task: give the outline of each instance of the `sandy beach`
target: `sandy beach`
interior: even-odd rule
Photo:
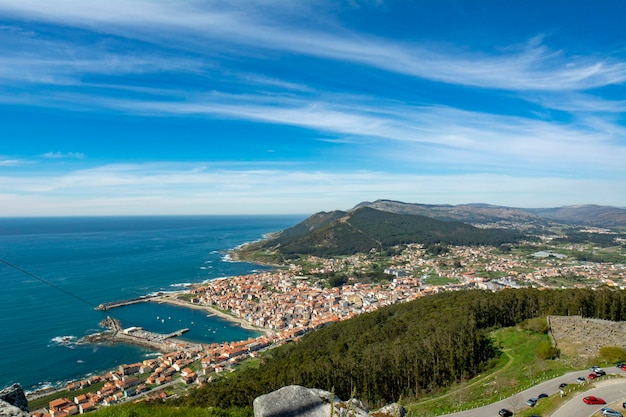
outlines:
[[[250,322],[219,310],[211,306],[195,304],[176,298],[180,293],[169,293],[167,294],[163,294],[146,300],[146,301],[160,303],[166,303],[183,307],[196,309],[205,311],[229,321],[237,324],[246,329],[262,332],[266,334],[272,334],[271,330],[254,326]]]

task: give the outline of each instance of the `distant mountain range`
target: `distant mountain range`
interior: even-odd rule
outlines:
[[[521,209],[483,204],[439,205],[414,204],[388,200],[379,200],[372,202],[363,202],[348,211],[319,212],[298,224],[275,234],[265,240],[246,245],[238,251],[244,258],[246,253],[259,252],[280,254],[288,258],[302,254],[322,256],[348,255],[360,252],[364,253],[374,249],[382,251],[399,244],[418,243],[429,245],[441,244],[460,245],[500,245],[506,243],[514,243],[525,237],[521,230],[530,226],[542,227],[550,224],[579,225],[621,229],[626,228],[626,210],[612,207],[592,205],[562,207],[549,209]],[[492,227],[500,222],[502,228]],[[475,227],[490,224],[489,228]]]
[[[421,215],[445,221],[458,221],[467,223],[480,224],[500,222],[513,222],[537,224],[545,224],[552,222],[573,225],[581,225],[605,228],[626,228],[626,210],[610,206],[586,205],[566,206],[554,208],[540,208],[534,209],[516,208],[483,204],[435,205],[406,203],[392,200],[377,200],[373,202],[363,202],[357,205],[353,210],[363,207],[368,207],[393,213]]]

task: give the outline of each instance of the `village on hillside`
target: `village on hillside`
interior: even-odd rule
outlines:
[[[387,279],[371,282],[361,282],[352,276],[365,276],[382,257],[376,252],[333,258],[307,257],[304,262],[290,264],[272,271],[213,280],[178,293],[162,295],[149,301],[171,302],[196,308],[206,308],[215,313],[237,320],[264,332],[261,336],[243,341],[208,345],[186,342],[175,337],[162,342],[168,353],[139,363],[123,365],[111,372],[67,384],[68,396],[50,401],[47,408],[32,411],[30,415],[61,417],[85,413],[100,407],[131,400],[163,400],[173,394],[180,393],[180,386],[207,384],[224,372],[232,372],[238,363],[259,354],[263,350],[289,342],[312,330],[390,305],[409,301],[438,292],[477,289],[496,291],[508,288],[534,287],[539,288],[591,287],[606,286],[626,288],[626,264],[579,261],[556,250],[546,250],[544,241],[541,250],[523,252],[486,246],[464,247],[450,247],[436,256],[428,254],[423,245],[411,244],[385,259],[384,272]],[[330,274],[343,274],[349,278],[343,285],[332,287],[322,277]],[[126,330],[125,337],[141,339],[148,337],[138,329]]]

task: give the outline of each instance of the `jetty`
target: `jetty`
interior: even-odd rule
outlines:
[[[168,339],[174,337],[180,336],[185,333],[189,331],[189,328],[183,328],[185,329],[181,329],[166,335],[163,335],[163,339]]]
[[[190,330],[189,328],[183,328],[168,334],[164,334],[148,331],[140,327],[135,327],[123,328],[121,322],[109,316],[99,324],[103,327],[109,330],[107,331],[86,336],[80,342],[92,343],[107,342],[117,342],[128,343],[142,346],[161,351],[165,353],[173,351],[181,347],[174,342],[171,342],[170,339],[180,336]]]
[[[110,302],[98,305],[95,309],[99,311],[104,311],[119,307],[137,303],[149,301],[153,299],[158,297],[158,294],[153,296],[142,296],[130,299]]]

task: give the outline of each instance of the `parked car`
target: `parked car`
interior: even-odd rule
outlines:
[[[513,416],[513,412],[507,409],[504,408],[500,410],[498,414],[502,417],[509,417]]]
[[[622,405],[623,408],[626,409],[626,402],[623,402]]]
[[[601,414],[605,417],[623,417],[621,413],[611,408],[602,408],[601,410]]]
[[[533,397],[527,400],[526,403],[528,406],[533,407],[537,404],[538,400],[538,399]]]
[[[585,383],[586,381],[585,377],[578,377],[577,380],[578,383]]]
[[[596,372],[596,371],[601,369],[600,367],[596,366],[592,366],[590,369],[591,371]]]
[[[596,370],[598,371],[595,371],[596,376],[602,376],[606,375],[606,372],[604,370],[600,369]]]
[[[594,372],[590,373],[587,377],[589,379],[595,379],[598,375],[595,373]]]
[[[586,404],[606,404],[606,401],[601,398],[593,396],[588,396],[583,398],[583,402]]]
[[[537,398],[540,399],[544,398],[548,398],[550,396],[546,393],[543,393],[539,394]]]
[[[568,384],[566,383],[562,383],[559,385],[559,389],[561,389],[565,388]]]

